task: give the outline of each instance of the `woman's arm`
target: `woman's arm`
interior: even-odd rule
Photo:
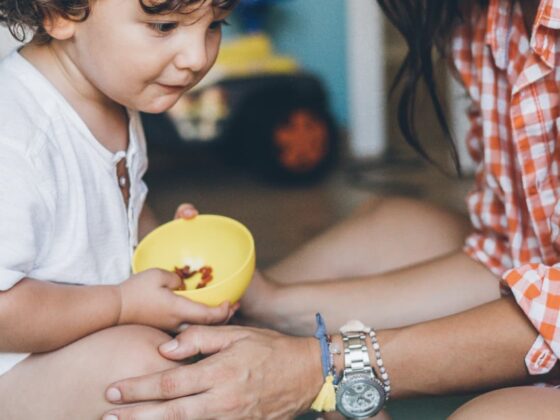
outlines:
[[[537,332],[513,298],[503,298],[473,309],[444,318],[396,330],[382,331],[378,333],[383,359],[389,373],[393,387],[393,397],[398,398],[420,395],[439,395],[477,391],[546,380],[550,376],[558,376],[558,367],[546,377],[529,376],[524,362],[525,356],[537,336]]]
[[[149,404],[111,411],[121,420],[136,418],[142,414],[151,418],[162,418],[173,413],[176,418],[202,417],[206,418],[235,417],[257,418],[267,412],[271,418],[286,418],[308,409],[321,387],[320,351],[317,339],[284,336],[265,330],[235,327],[195,327],[184,332],[174,341],[159,348],[162,354],[171,360],[181,360],[201,352],[212,355],[195,364],[182,366],[169,371],[122,381],[111,386],[116,389],[106,395],[116,397],[112,402],[127,403],[154,400],[169,400],[155,405]],[[439,395],[480,390],[544,379],[543,377],[529,377],[523,361],[526,353],[537,334],[513,299],[504,298],[456,315],[404,328],[377,332],[382,354],[392,385],[392,396],[397,399],[417,395]],[[336,359],[337,366],[341,369],[341,359]],[[348,317],[355,317],[350,311]]]
[[[499,281],[491,272],[462,252],[458,251],[449,255],[403,269],[379,275],[281,286],[267,281],[257,273],[241,304],[241,311],[251,322],[293,334],[310,335],[314,329],[314,313],[321,312],[334,331],[346,322],[349,315],[379,329],[405,326],[457,313],[499,298]]]
[[[0,352],[27,352],[36,353],[50,351],[61,347],[80,338],[102,329],[116,325],[119,319],[121,307],[120,291],[118,286],[85,286],[60,284],[25,278],[8,291],[0,292]]]

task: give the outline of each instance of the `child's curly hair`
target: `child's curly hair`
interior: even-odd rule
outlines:
[[[26,30],[30,30],[34,33],[33,40],[38,43],[48,43],[51,39],[44,27],[44,22],[47,17],[58,16],[77,21],[83,21],[88,18],[93,0],[0,0],[0,24],[6,25],[12,34],[17,40],[22,41],[26,38]],[[202,4],[204,0],[138,0],[145,12],[152,14],[172,13],[180,10],[189,5]],[[213,6],[225,9],[232,9],[239,0],[212,0]]]

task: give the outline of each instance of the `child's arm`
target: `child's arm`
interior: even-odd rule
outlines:
[[[59,348],[80,338],[102,329],[117,325],[121,306],[119,286],[84,286],[66,285],[25,278],[8,291],[0,293],[0,351],[9,352],[44,352]]]
[[[182,281],[176,274],[164,270],[152,269],[134,275],[118,286],[82,286],[66,285],[28,279],[23,279],[8,291],[0,292],[0,351],[37,353],[51,351],[84,337],[97,331],[117,325],[132,324],[144,325],[169,331],[176,331],[183,324],[219,324],[225,322],[232,316],[234,311],[227,302],[218,307],[211,308],[176,295],[173,290],[178,288]]]

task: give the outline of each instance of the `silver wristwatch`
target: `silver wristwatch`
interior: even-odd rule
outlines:
[[[344,417],[355,419],[365,419],[374,416],[382,409],[386,400],[386,392],[383,383],[376,377],[369,358],[366,342],[368,336],[365,330],[359,331],[349,331],[348,327],[356,327],[355,322],[341,328],[344,350],[344,369],[342,378],[337,387],[336,394],[336,408]]]

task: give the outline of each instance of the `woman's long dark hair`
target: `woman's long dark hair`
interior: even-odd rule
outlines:
[[[473,7],[486,7],[489,0],[376,0],[389,20],[403,36],[408,48],[408,52],[393,82],[392,91],[399,85],[402,89],[398,105],[398,120],[400,129],[406,141],[424,158],[433,163],[432,159],[422,146],[416,129],[415,110],[418,86],[420,81],[424,82],[433,105],[437,118],[449,147],[452,160],[456,169],[460,175],[460,164],[458,155],[447,120],[437,93],[437,84],[434,78],[434,70],[433,53],[435,49],[442,58],[447,56],[450,42],[454,27],[471,13]]]

